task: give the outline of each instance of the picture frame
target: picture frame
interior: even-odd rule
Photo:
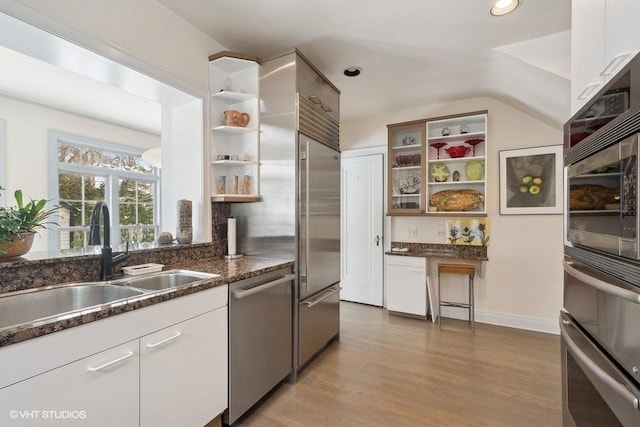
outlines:
[[[563,214],[563,165],[562,161],[563,151],[563,145],[544,146],[518,149],[503,150],[499,151],[499,185],[500,215]]]

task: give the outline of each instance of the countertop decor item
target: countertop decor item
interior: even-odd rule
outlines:
[[[171,233],[169,232],[164,231],[159,234],[158,239],[157,239],[159,244],[164,245],[169,244],[173,241],[173,237]]]
[[[178,222],[176,236],[177,242],[180,244],[186,244],[191,243],[192,239],[192,201],[183,199],[177,201],[177,212]]]
[[[57,223],[50,220],[59,211],[60,207],[56,206],[47,207],[48,200],[43,199],[35,200],[31,200],[27,203],[24,203],[22,191],[17,189],[14,193],[16,205],[11,207],[0,207],[0,258],[8,258],[17,257],[26,254],[31,248],[35,234],[38,229],[45,229],[52,225],[57,225]],[[0,191],[5,190],[0,186]]]
[[[470,160],[465,163],[465,173],[468,180],[473,181],[482,180],[484,177],[484,160]]]
[[[469,150],[471,148],[466,146],[461,145],[455,146],[454,146],[444,149],[451,158],[459,158],[464,157],[467,153]]]
[[[462,219],[446,219],[446,243],[454,245],[484,246],[488,246],[489,242],[489,219],[467,218]]]
[[[450,134],[450,129],[448,127],[444,127],[441,132],[442,136],[449,136]]]

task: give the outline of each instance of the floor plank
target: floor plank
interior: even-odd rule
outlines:
[[[476,323],[476,336],[471,334],[465,322],[446,319],[440,332],[434,323],[389,315],[382,309],[343,301],[341,305],[341,339],[333,343],[300,374],[296,385],[282,384],[273,394],[238,425],[272,427],[295,426],[472,426],[476,427],[561,426],[560,340],[558,336]]]

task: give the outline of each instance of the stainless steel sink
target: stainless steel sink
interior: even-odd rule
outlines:
[[[59,317],[92,307],[115,302],[142,295],[152,295],[156,292],[213,278],[220,276],[216,274],[203,273],[186,270],[169,270],[163,272],[148,274],[137,277],[126,277],[106,282],[81,282],[0,294],[0,329],[21,324],[49,318]]]
[[[110,284],[87,283],[58,286],[4,294],[0,294],[0,328],[4,328],[55,316],[59,316],[68,313],[141,295],[145,292],[141,290]]]
[[[169,270],[163,272],[147,275],[137,278],[128,279],[125,284],[128,286],[139,289],[153,291],[157,291],[176,287],[218,277],[220,276],[216,274],[203,273],[186,270]]]

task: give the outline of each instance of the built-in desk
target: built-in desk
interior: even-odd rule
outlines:
[[[488,261],[487,247],[476,246],[424,243],[392,242],[392,250],[386,252],[386,276],[387,308],[390,314],[410,315],[412,317],[427,318],[427,306],[432,316],[432,320],[435,321],[438,301],[436,275],[430,275],[429,261],[436,262],[441,259],[449,261],[458,260],[467,262],[477,262],[477,277],[484,277],[484,261]],[[406,248],[406,251],[397,251],[393,248]],[[405,262],[395,257],[408,257]]]

